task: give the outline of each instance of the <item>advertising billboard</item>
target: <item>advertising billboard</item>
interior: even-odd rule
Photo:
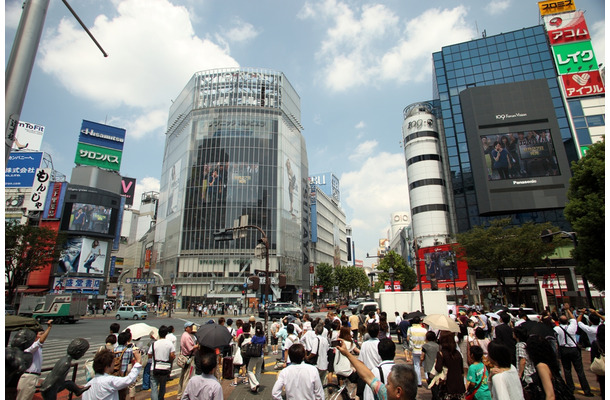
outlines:
[[[598,64],[593,49],[591,41],[583,41],[552,46],[552,52],[553,52],[557,69],[560,75],[571,73],[585,72],[598,69]]]
[[[470,88],[460,93],[460,99],[466,132],[466,136],[480,215],[486,215],[565,207],[570,171],[547,81],[542,79],[530,81]]]
[[[42,141],[44,134],[45,127],[44,126],[23,121],[19,121],[16,131],[12,149],[17,150],[40,151]]]
[[[125,204],[129,206],[133,206],[134,194],[135,196],[136,179],[134,178],[122,177],[120,194],[125,198]]]
[[[61,219],[62,219],[61,230],[72,233],[79,233],[108,238],[114,238],[120,209],[121,198],[118,194],[94,188],[86,187],[78,185],[69,185],[66,192],[64,206]]]
[[[32,187],[35,177],[37,169],[40,167],[43,154],[42,152],[18,152],[9,154],[9,160],[5,169],[5,187],[21,187],[23,188]]]
[[[77,149],[75,159],[75,163],[79,165],[89,165],[116,171],[120,170],[120,166],[122,158],[122,152],[117,150],[101,147],[79,142],[77,145]]]
[[[66,278],[56,277],[53,282],[53,286],[55,293],[63,293],[63,291],[77,291],[82,293],[93,294],[99,294],[99,290],[103,279],[99,278],[79,277],[68,277]]]
[[[45,206],[43,212],[43,219],[59,219],[62,213],[65,194],[67,187],[67,183],[63,182],[53,182],[49,189],[49,194],[47,197]]]
[[[32,192],[25,198],[24,207],[29,211],[43,211],[48,192],[52,170],[51,168],[41,168],[37,170],[35,180],[32,188]]]
[[[438,282],[452,281],[455,277],[455,281],[466,281],[467,277],[466,273],[467,269],[467,263],[457,259],[454,252],[451,244],[445,244],[436,246],[419,248],[418,251],[420,274],[422,278],[422,282],[429,283],[434,276]]]
[[[340,202],[340,190],[339,181],[338,177],[331,173],[325,173],[321,174],[315,175],[308,177],[310,184],[315,185],[319,189],[329,196],[333,198],[338,202]]]
[[[564,91],[567,98],[604,94],[605,90],[604,84],[599,70],[598,70],[579,73],[561,75]]]
[[[125,137],[125,129],[115,127],[84,120],[83,119],[80,132],[79,142],[101,147],[117,150],[121,152],[123,149]]]
[[[545,27],[547,31],[549,39],[551,45],[554,45],[591,39],[586,23],[583,11],[576,11],[571,13],[565,13],[558,15],[550,15],[544,17]]]
[[[549,1],[544,1],[538,2],[539,9],[542,16],[559,13],[567,12],[576,10],[576,8],[573,0],[553,0]]]
[[[98,239],[82,237],[70,237],[67,240],[59,257],[58,263],[57,274],[61,275],[66,273],[71,274],[73,273],[103,275],[104,273],[105,260],[108,254],[108,242],[98,240]]]

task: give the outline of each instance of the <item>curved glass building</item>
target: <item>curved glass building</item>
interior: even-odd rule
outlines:
[[[218,301],[235,304],[246,301],[242,291],[248,275],[261,275],[261,288],[256,295],[248,291],[249,304],[261,299],[263,291],[265,260],[254,255],[261,236],[259,229],[251,228],[234,234],[234,240],[216,241],[213,234],[221,229],[232,228],[246,215],[248,225],[259,227],[268,236],[270,251],[270,271],[280,271],[287,275],[287,287],[280,291],[277,285],[278,274],[271,274],[273,299],[296,300],[296,289],[308,284],[308,250],[310,221],[307,153],[300,120],[300,98],[283,73],[264,69],[233,68],[196,72],[170,108],[162,172],[156,241],[159,245],[158,271],[164,278],[166,286],[170,280],[176,285],[178,307],[186,307],[189,303]]]

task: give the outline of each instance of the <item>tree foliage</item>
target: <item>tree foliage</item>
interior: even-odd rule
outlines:
[[[334,290],[334,286],[336,286],[335,278],[333,268],[330,264],[326,263],[322,263],[317,266],[315,271],[316,281],[317,285],[323,286],[324,293],[332,293]]]
[[[534,268],[543,265],[545,257],[553,254],[555,248],[563,244],[561,240],[555,240],[549,243],[542,242],[540,235],[543,230],[548,229],[554,232],[558,230],[549,223],[537,224],[529,222],[519,226],[511,224],[511,219],[494,219],[489,226],[477,226],[467,232],[456,235],[458,243],[454,248],[458,259],[466,261],[470,269],[496,279],[503,287],[503,293],[509,293],[506,289],[507,279],[514,278],[517,292],[517,303],[521,303],[519,296],[519,285],[523,277],[533,273]]]
[[[600,142],[591,146],[584,157],[577,162],[572,163],[573,176],[570,180],[570,185],[568,193],[568,203],[565,208],[564,213],[577,235],[578,244],[572,254],[577,263],[577,271],[586,277],[598,290],[605,290],[605,273],[604,269],[605,255],[605,142]]]
[[[394,280],[399,280],[401,283],[402,289],[406,291],[411,290],[414,288],[417,282],[417,277],[415,271],[407,265],[406,261],[397,253],[393,251],[389,251],[381,260],[377,269],[384,272],[379,274],[378,280],[383,286],[383,282],[390,280],[389,268],[393,268],[394,272]]]
[[[5,222],[5,288],[7,292],[6,299],[7,304],[12,304],[15,298],[18,286],[25,284],[28,276],[32,272],[41,269],[46,265],[59,257],[60,247],[57,243],[62,241],[58,236],[57,232],[47,228],[28,225],[22,225],[11,222]]]
[[[360,268],[353,266],[339,266],[334,269],[335,280],[341,294],[347,295],[351,293],[362,292],[362,293],[367,291],[369,287],[369,282],[366,273]]]

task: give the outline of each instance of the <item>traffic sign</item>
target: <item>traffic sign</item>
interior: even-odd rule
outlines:
[[[156,279],[154,278],[126,278],[125,281],[126,284],[154,284],[156,283]]]

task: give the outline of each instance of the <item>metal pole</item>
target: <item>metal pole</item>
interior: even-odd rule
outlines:
[[[6,69],[5,81],[5,167],[8,162],[15,137],[16,131],[32,71],[48,8],[49,0],[29,0],[24,2],[24,7]]]
[[[423,296],[422,277],[420,267],[420,261],[418,253],[418,247],[419,247],[416,243],[415,248],[415,257],[416,263],[417,273],[419,284],[420,299],[421,309],[421,313],[425,313],[424,301]]]

